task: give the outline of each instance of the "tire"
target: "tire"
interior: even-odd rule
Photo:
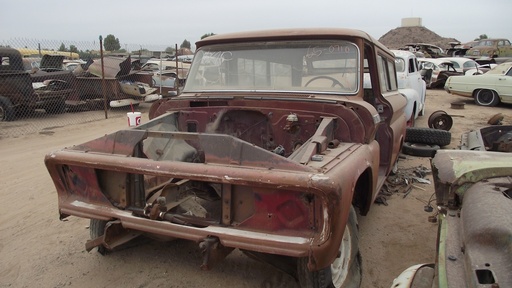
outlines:
[[[91,219],[90,222],[90,235],[91,239],[95,239],[103,235],[104,235],[106,225],[108,221],[93,219]],[[109,250],[107,248],[102,245],[101,245],[97,247],[97,251],[102,255],[108,254]]]
[[[408,155],[422,157],[429,157],[433,158],[440,147],[438,145],[434,145],[419,143],[415,143],[405,142],[403,146],[402,147],[402,153]]]
[[[2,96],[0,96],[0,121],[13,121],[15,118],[16,113],[15,112],[14,108],[10,99]]]
[[[479,90],[475,93],[474,98],[475,101],[478,105],[492,107],[498,105],[500,101],[499,95],[495,91],[487,89],[483,89]]]
[[[443,130],[437,129],[425,128],[411,127],[407,127],[405,137],[405,142],[427,144],[432,145],[445,146],[450,144],[451,140],[451,132]]]
[[[341,256],[335,259],[331,266],[321,270],[315,271],[309,271],[307,267],[308,258],[300,258],[297,262],[299,285],[303,288],[323,288],[328,287],[341,288],[353,288],[360,287],[361,279],[361,257],[359,252],[358,239],[358,232],[357,216],[353,207],[351,207],[348,220],[340,247],[339,251]]]

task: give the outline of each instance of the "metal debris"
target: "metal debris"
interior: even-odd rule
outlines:
[[[405,198],[415,189],[425,190],[414,183],[427,184],[431,184],[430,180],[425,177],[430,174],[431,174],[431,170],[423,165],[418,166],[400,170],[395,174],[389,176],[386,181],[379,193],[374,202],[379,205],[383,205],[388,206],[387,199],[394,194],[398,194]]]

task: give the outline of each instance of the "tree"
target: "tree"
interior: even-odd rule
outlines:
[[[181,45],[180,44],[180,48],[186,48],[191,49],[191,43],[185,39]]]
[[[115,38],[115,36],[111,34],[110,34],[105,37],[103,44],[106,51],[115,51],[120,49],[121,48],[120,43],[118,38]]]
[[[172,54],[171,55],[175,53],[175,48],[171,47],[167,47],[164,52],[168,54]]]
[[[58,51],[67,51],[66,47],[65,47],[64,43],[61,43],[60,47],[59,47]]]
[[[477,38],[474,40],[476,41],[484,39],[488,39],[488,36],[486,34],[482,34]]]
[[[203,35],[202,35],[200,39],[203,39],[207,37],[215,35],[214,33],[207,33]]]
[[[72,52],[78,53],[78,50],[76,46],[74,45],[70,45],[69,51]]]

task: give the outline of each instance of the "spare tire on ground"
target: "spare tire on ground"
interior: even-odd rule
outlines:
[[[415,143],[405,142],[403,146],[402,147],[402,153],[413,156],[424,157],[434,157],[437,151],[437,150],[441,148],[437,145],[424,144],[420,143]]]
[[[444,130],[428,128],[408,127],[406,130],[405,138],[405,142],[427,144],[432,145],[445,146],[450,144],[451,140],[451,132]]]

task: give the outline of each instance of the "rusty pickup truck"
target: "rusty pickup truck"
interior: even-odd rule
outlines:
[[[27,71],[24,65],[22,55],[17,49],[0,47],[0,121],[11,121],[15,120],[17,116],[23,116],[31,111],[35,109],[44,109],[46,113],[57,114],[65,112],[65,102],[69,95],[74,92],[72,85],[73,78],[71,72],[40,69],[37,71]],[[51,62],[52,56],[46,54],[42,61]],[[62,61],[62,58],[56,57],[55,59]],[[45,62],[41,63],[45,66]]]
[[[157,100],[150,108],[148,122],[136,127],[119,131],[82,144],[49,153],[44,160],[57,190],[60,217],[77,216],[91,219],[91,239],[86,244],[87,251],[97,247],[100,252],[107,252],[139,235],[156,235],[160,239],[185,239],[198,242],[204,254],[201,266],[204,270],[212,267],[212,260],[224,256],[237,248],[248,255],[272,264],[296,277],[301,287],[341,287],[348,284],[358,287],[361,280],[361,262],[358,245],[357,211],[362,215],[367,214],[382,185],[396,163],[404,138],[406,123],[404,114],[406,98],[398,92],[394,54],[369,35],[359,30],[324,28],[259,31],[210,36],[196,43],[197,50],[182,94],[174,98]],[[364,89],[364,73],[369,73],[372,88]]]

